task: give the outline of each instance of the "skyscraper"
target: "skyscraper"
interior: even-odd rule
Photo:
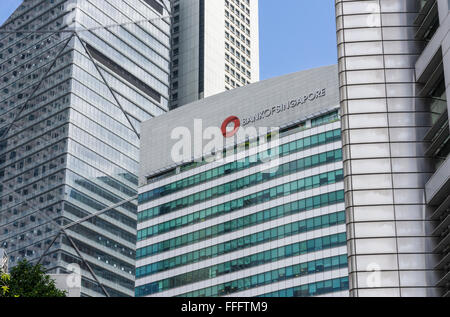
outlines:
[[[336,11],[343,140],[343,147],[350,281],[350,296],[430,296],[449,295],[450,285],[449,229],[450,181],[450,146],[448,116],[449,57],[448,53],[449,3],[444,0],[398,0],[348,1],[336,0]]]
[[[258,0],[192,0],[186,1],[172,0],[173,11],[172,40],[171,106],[175,108],[224,91],[249,84],[259,80],[259,39]]]
[[[0,29],[0,246],[7,250],[12,267],[21,259],[43,263],[50,273],[63,273],[80,267],[82,275],[82,296],[132,296],[134,290],[136,226],[136,202],[140,122],[168,111],[169,92],[170,24],[170,3],[166,0],[55,0],[49,1],[25,0]]]
[[[136,270],[136,296],[235,296],[242,297],[265,296],[298,297],[315,296],[348,296],[348,280],[342,152],[337,77],[337,67],[333,65],[292,74],[255,83],[242,88],[222,93],[179,108],[143,124],[139,197],[137,261]],[[185,161],[173,160],[180,141],[185,141]],[[225,142],[223,147],[206,148],[212,134]],[[185,139],[170,138],[183,132]],[[156,132],[162,138],[151,138]],[[267,155],[271,155],[272,162],[268,164]],[[215,157],[222,152],[225,159]],[[188,151],[194,143],[192,156]]]

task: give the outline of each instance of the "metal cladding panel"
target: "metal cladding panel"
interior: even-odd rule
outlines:
[[[190,104],[148,121],[142,124],[140,163],[140,185],[144,184],[146,176],[175,164],[171,157],[172,146],[179,141],[171,138],[172,131],[179,127],[187,127],[194,136],[194,119],[201,119],[203,130],[208,127],[220,127],[225,120],[231,116],[239,117],[242,126],[267,127],[279,127],[290,122],[302,119],[339,105],[338,76],[337,65],[323,67],[299,72],[263,81],[213,96]],[[247,123],[248,118],[252,118],[265,111],[262,119]],[[274,107],[294,105],[283,111],[273,111]]]

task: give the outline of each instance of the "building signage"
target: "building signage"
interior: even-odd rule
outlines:
[[[326,96],[326,87],[299,98],[291,100],[285,104],[280,104],[264,110],[250,117],[243,119],[241,126],[245,126],[251,123],[254,123],[263,119],[266,119],[272,116],[289,110],[301,105],[305,104],[305,103],[314,101],[322,97]]]
[[[236,116],[232,116],[228,118],[222,123],[221,129],[222,135],[226,138],[228,138],[233,136],[236,134],[240,127],[240,120]],[[227,129],[227,128],[232,122],[234,125],[234,126],[233,130],[228,132]]]

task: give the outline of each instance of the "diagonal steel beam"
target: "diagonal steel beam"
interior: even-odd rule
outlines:
[[[74,36],[72,35],[67,41],[56,57],[54,59],[50,66],[42,78],[38,83],[24,104],[23,104],[19,107],[18,112],[14,117],[12,121],[4,132],[0,141],[3,141],[7,136],[11,128],[19,117],[25,108],[28,103],[34,96],[37,91],[41,86],[42,83],[48,75],[56,63],[58,59],[62,54]]]
[[[37,263],[39,263],[54,243],[61,232],[61,229],[68,229],[73,226],[81,223],[90,219],[91,218],[98,216],[110,210],[118,207],[137,198],[139,196],[135,196],[131,198],[120,202],[116,204],[103,209],[95,213],[68,224],[64,226],[61,226],[53,221],[53,223],[57,225],[60,230],[55,237],[48,247],[43,253],[39,259]],[[42,213],[43,211],[40,209],[36,209],[31,213],[38,212]]]
[[[108,293],[103,285],[98,279],[95,273],[88,263],[82,255],[78,248],[72,239],[63,228],[62,231],[67,238],[78,255],[82,260],[87,267],[91,274],[94,278],[103,291],[105,293],[106,297],[110,297],[109,293]]]
[[[56,240],[57,236],[58,236],[62,233],[64,234],[69,241],[72,246],[85,265],[86,265],[89,271],[95,280],[99,285],[107,297],[110,297],[108,292],[106,290],[103,285],[99,280],[91,267],[87,261],[83,256],[74,242],[71,237],[63,227],[59,225],[56,221],[49,216],[47,214],[43,213],[41,209],[37,210],[43,215],[51,222],[59,228],[59,231],[57,235],[53,240],[48,249],[49,250],[52,245]],[[38,263],[39,263],[45,254],[42,254],[40,259]]]
[[[82,261],[86,266],[93,277],[107,297],[110,297],[103,284],[99,280],[95,273],[87,261],[83,256],[76,245],[72,238],[65,229],[67,229],[75,225],[80,224],[85,221],[92,218],[100,215],[112,209],[120,206],[124,204],[133,200],[137,199],[137,195],[130,198],[108,207],[95,213],[80,219],[67,225],[63,226],[59,225],[55,220],[46,214],[42,208],[35,209],[32,213],[38,212],[46,218],[53,224],[58,228],[58,231],[53,239],[49,245],[46,249],[41,255],[36,264],[37,265],[40,263],[60,235],[64,234]],[[11,191],[11,194],[19,195],[16,193]],[[23,203],[28,205],[28,200]]]
[[[138,198],[138,196],[137,195],[125,200],[124,200],[114,205],[108,207],[104,209],[92,214],[73,222],[66,225],[61,228],[67,229],[75,225],[79,224],[88,220],[92,218],[100,215],[110,210],[118,207],[124,204],[132,201]]]

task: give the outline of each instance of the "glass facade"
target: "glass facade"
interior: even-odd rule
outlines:
[[[306,121],[281,129],[279,149],[280,164],[273,171],[267,172],[260,170],[260,154],[245,155],[244,159],[236,161],[185,164],[172,171],[167,170],[150,179],[139,190],[136,280],[135,296],[179,296],[186,297],[209,296],[256,296],[266,294],[268,287],[275,292],[270,296],[286,296],[292,292],[290,284],[309,294],[314,295],[313,288],[318,286],[304,280],[319,281],[320,293],[334,293],[345,296],[349,284],[340,278],[348,280],[345,223],[341,137],[339,116],[337,112],[329,110],[326,114],[315,115]]]
[[[197,282],[237,271],[267,263],[274,262],[284,258],[321,250],[344,245],[346,240],[345,233],[338,235],[334,235],[305,241],[258,253],[235,260],[226,262],[199,270],[183,274],[150,284],[148,284],[136,289],[136,296],[147,295],[182,286],[193,282]],[[313,269],[306,271],[311,273],[322,272],[324,268],[333,269],[332,266],[323,266],[317,265],[317,269]],[[313,261],[296,265],[295,268],[300,270],[305,264],[315,268],[318,261]],[[342,266],[346,267],[347,264],[346,255],[342,255]],[[288,272],[294,268],[292,267],[280,268],[277,273],[284,270]],[[319,259],[320,262],[325,263],[332,259]],[[269,284],[278,281],[275,279],[268,279]],[[293,274],[287,274],[285,278],[292,278]],[[264,276],[268,274],[272,275],[273,272],[267,272],[262,274]]]
[[[234,181],[217,186],[173,201],[168,203],[144,210],[140,215],[139,220],[143,221],[181,209],[186,208],[195,204],[227,194],[235,192],[251,186],[261,184],[268,181],[297,172],[329,163],[341,160],[342,156],[341,150],[337,150],[319,154],[280,165],[275,173],[270,173],[259,172]],[[251,204],[256,196],[259,200],[253,203],[258,203],[265,199],[274,199],[279,195],[284,193],[288,194],[292,191],[302,191],[323,185],[329,182],[333,182],[338,178],[342,178],[342,170],[337,172],[328,174],[326,173],[313,176],[296,181],[271,188],[240,199],[212,207],[211,215],[223,210],[228,211],[231,209],[242,208]]]
[[[308,297],[315,296],[324,295],[343,290],[348,290],[349,287],[348,282],[349,284],[348,276],[340,278],[318,282],[308,284],[291,288],[273,292],[261,295],[260,297]]]
[[[65,273],[69,264],[75,263],[81,266],[82,280],[82,296],[134,296],[137,205],[137,186],[140,122],[162,114],[168,110],[170,41],[170,19],[162,18],[168,15],[169,1],[118,0],[46,1],[29,0],[23,2],[0,29],[12,32],[0,34],[0,213],[0,247],[6,248],[12,267],[22,258],[34,262],[41,260],[50,273]],[[79,222],[67,228],[65,233],[56,237],[61,227]],[[81,220],[98,212],[102,213],[85,221]]]
[[[143,193],[139,195],[139,203],[141,204],[157,198],[165,196],[198,184],[218,178],[219,178],[224,174],[230,174],[261,164],[260,155],[256,154],[245,158],[245,160],[232,162],[216,168],[189,177],[185,179],[156,188],[148,192]],[[311,136],[298,140],[290,142],[279,147],[278,150],[279,156],[284,156],[311,148],[316,146],[334,142],[341,139],[341,132],[339,128],[335,130],[326,132]],[[320,117],[320,120],[323,120],[327,117]],[[185,166],[182,171],[188,170]]]
[[[339,212],[296,222],[263,231],[240,238],[185,254],[177,256],[172,258],[139,268],[136,272],[136,277],[140,277],[149,275],[185,264],[192,263],[256,245],[308,231],[315,230],[343,223],[345,222],[345,213]],[[189,241],[201,241],[201,235],[198,234],[199,238],[196,239],[195,232],[192,237],[186,239]],[[212,236],[212,237],[222,235],[223,231]],[[219,225],[218,231],[227,225],[224,224],[223,226]],[[214,230],[212,228],[207,228],[206,232]],[[174,249],[181,246],[175,243]],[[242,227],[234,229],[237,230],[242,229]],[[146,257],[141,255],[139,258]],[[180,240],[184,240],[182,236]],[[225,232],[231,232],[230,230]]]

